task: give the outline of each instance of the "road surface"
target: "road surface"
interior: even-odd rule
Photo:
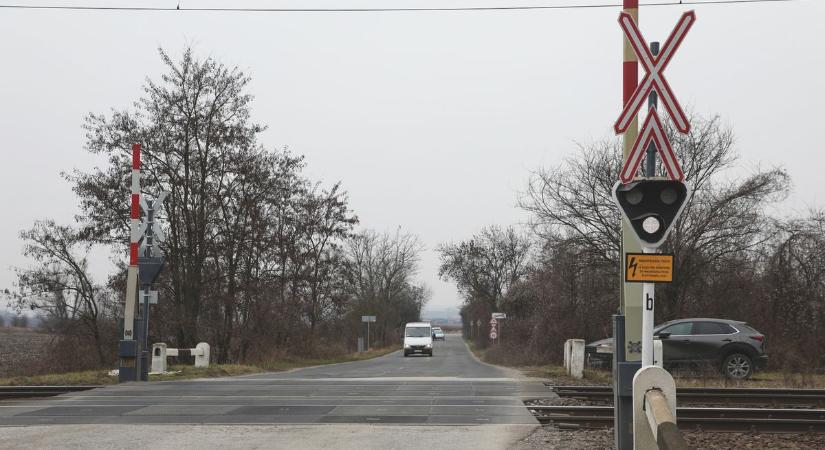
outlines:
[[[542,383],[521,379],[511,370],[484,364],[475,359],[459,336],[449,335],[446,342],[435,342],[434,357],[417,356],[405,358],[398,352],[370,360],[248,376],[170,382],[130,383],[44,399],[0,403],[0,447],[39,447],[113,448],[123,441],[124,447],[189,448],[205,446],[243,448],[281,446],[293,448],[313,448],[332,445],[341,448],[421,448],[427,440],[440,447],[450,441],[452,448],[503,448],[531,431],[538,424],[524,407],[521,400],[547,395]]]

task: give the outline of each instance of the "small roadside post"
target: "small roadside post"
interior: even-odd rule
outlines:
[[[370,333],[369,331],[371,322],[376,322],[376,316],[362,316],[361,319],[362,323],[366,322],[367,326],[367,330],[366,349],[368,352],[370,348]]]
[[[501,343],[503,339],[503,320],[506,319],[506,313],[496,312],[491,313],[492,319],[498,322],[498,334],[497,338],[499,343]]]

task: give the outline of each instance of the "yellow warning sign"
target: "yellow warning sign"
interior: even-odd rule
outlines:
[[[641,282],[664,283],[672,282],[673,262],[673,254],[668,254],[626,253],[625,276],[625,282]]]

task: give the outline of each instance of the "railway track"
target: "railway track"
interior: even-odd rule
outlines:
[[[792,407],[825,408],[825,389],[786,389],[764,388],[677,388],[677,404],[684,405],[720,404],[725,405],[755,405],[773,407]],[[551,390],[561,397],[573,398],[590,401],[612,402],[613,398],[612,388],[608,386],[554,386],[547,384]]]
[[[677,421],[679,429],[724,432],[805,433],[825,433],[825,389],[726,388],[677,388]],[[561,406],[527,405],[531,411],[541,423],[553,424],[562,428],[604,428],[613,426],[613,406]],[[555,386],[545,383],[557,396],[593,402],[613,403],[612,386]],[[707,407],[711,405],[724,407]]]
[[[68,393],[88,390],[96,388],[101,386],[0,386],[0,400],[43,397],[50,397]]]
[[[800,433],[806,432],[825,433],[825,410],[815,409],[719,408],[679,407],[677,411],[677,422],[680,429],[685,430],[725,432]],[[527,406],[541,424],[552,424],[560,428],[608,428],[613,426],[613,408],[609,406]]]

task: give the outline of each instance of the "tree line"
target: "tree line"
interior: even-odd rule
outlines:
[[[669,135],[695,193],[661,251],[674,254],[674,282],[656,285],[656,323],[687,317],[715,317],[746,321],[767,335],[772,361],[778,367],[825,367],[825,358],[818,350],[825,342],[825,211],[814,209],[802,214],[777,214],[791,189],[791,177],[781,168],[757,169],[747,173],[740,170],[733,132],[716,117],[692,117],[693,130],[686,136],[669,130]],[[621,166],[621,144],[615,139],[582,146],[555,166],[534,171],[518,204],[531,215],[530,226],[522,229],[491,226],[462,242],[441,245],[441,277],[455,282],[462,294],[465,333],[469,333],[469,322],[481,320],[485,331],[492,310],[508,313],[502,357],[536,363],[560,360],[563,340],[579,337],[591,341],[612,335],[611,315],[618,312],[621,238],[620,214],[610,195]],[[489,345],[486,332],[474,333],[479,345]]]
[[[378,321],[372,329],[373,347],[397,343],[403,323],[417,320],[430,294],[428,288],[416,280],[422,246],[417,236],[400,230],[383,233],[361,228],[341,183],[326,185],[304,176],[305,158],[286,149],[268,149],[257,140],[266,127],[251,120],[252,95],[246,92],[250,77],[211,58],[200,59],[188,48],[177,62],[160,49],[166,72],[157,78],[147,78],[142,96],[131,107],[104,115],[90,113],[84,124],[88,152],[106,157],[106,165],[89,171],[76,170],[62,174],[79,198],[81,212],[72,226],[44,219],[20,234],[33,265],[17,269],[17,283],[5,294],[15,308],[40,310],[50,328],[64,337],[65,345],[82,345],[95,349],[91,356],[64,361],[66,365],[93,367],[113,364],[120,331],[125,293],[125,258],[116,258],[117,270],[103,283],[92,278],[87,259],[92,246],[106,246],[119,256],[129,253],[129,180],[132,142],[142,144],[141,191],[151,199],[168,191],[160,219],[167,239],[159,245],[167,263],[158,281],[159,305],[151,307],[150,340],[184,348],[202,341],[210,343],[218,362],[259,362],[286,356],[313,357],[352,351],[361,329],[360,315],[377,315]]]

